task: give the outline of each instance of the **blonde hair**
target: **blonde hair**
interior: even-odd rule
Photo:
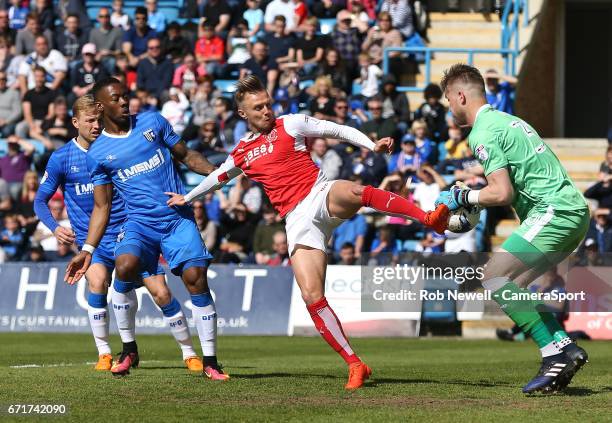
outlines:
[[[425,128],[423,129],[427,130],[427,124],[421,119],[417,120],[415,120],[412,124],[411,128],[411,132],[414,134],[416,130],[420,128]]]
[[[239,80],[236,85],[235,99],[236,103],[242,103],[246,94],[253,94],[261,92],[266,90],[266,89],[261,81],[257,76],[253,75],[248,76]]]
[[[21,198],[22,202],[28,202],[28,193],[29,191],[27,181],[29,177],[33,177],[35,179],[36,183],[35,187],[34,187],[33,191],[37,191],[39,187],[39,183],[38,174],[34,171],[30,170],[25,173],[23,178],[22,187]]]
[[[96,104],[93,95],[89,94],[85,94],[84,96],[80,97],[74,102],[73,107],[73,116],[78,118],[80,114],[86,111],[93,110],[97,111]]]

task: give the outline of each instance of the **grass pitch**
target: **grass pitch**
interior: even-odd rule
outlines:
[[[521,386],[533,376],[539,367],[537,349],[531,342],[511,343],[449,339],[352,339],[353,347],[373,369],[373,378],[362,390],[348,394],[343,388],[347,375],[346,367],[339,357],[319,338],[251,337],[220,337],[219,357],[232,379],[225,383],[215,383],[187,373],[180,358],[179,350],[170,336],[138,336],[141,366],[125,378],[113,378],[109,372],[95,372],[91,363],[97,358],[90,335],[26,334],[0,334],[0,420],[66,420],[82,422],[145,421],[181,422],[192,421],[414,421],[422,422],[559,421],[599,422],[611,421],[612,387],[612,342],[583,342],[591,361],[579,373],[564,394],[527,397],[520,392]],[[9,416],[6,411],[8,404],[67,404],[68,414],[62,417],[36,416]],[[112,345],[117,352],[120,347],[119,339],[113,336]]]

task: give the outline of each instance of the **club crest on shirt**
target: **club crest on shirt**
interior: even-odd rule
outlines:
[[[74,165],[73,164],[70,168],[70,172],[74,173],[78,173],[80,169],[78,169],[80,168]]]
[[[265,136],[266,140],[271,143],[272,142],[276,141],[278,137],[278,134],[276,129],[273,129],[270,133]]]
[[[150,142],[151,142],[155,139],[155,135],[152,129],[147,129],[147,130],[143,132],[143,136]]]
[[[489,155],[484,145],[483,146],[482,144],[478,146],[475,151],[477,157],[482,161],[486,161],[489,157]]]
[[[111,154],[110,154],[108,155],[107,155],[105,159],[110,162],[116,159],[116,156]]]

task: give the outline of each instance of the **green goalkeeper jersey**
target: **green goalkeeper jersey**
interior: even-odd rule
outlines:
[[[484,105],[479,110],[469,137],[469,146],[482,165],[486,176],[503,167],[508,170],[515,194],[513,204],[521,222],[526,219],[529,211],[538,206],[545,207],[551,206],[556,210],[577,210],[587,207],[586,200],[570,179],[557,157],[543,141],[532,127],[522,120],[512,115],[494,110],[490,105]]]

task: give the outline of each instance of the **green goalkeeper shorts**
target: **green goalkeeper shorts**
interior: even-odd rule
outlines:
[[[521,224],[502,245],[503,249],[511,253],[527,265],[531,267],[545,268],[559,263],[575,250],[583,239],[589,227],[590,215],[588,208],[581,208],[577,210],[555,210],[552,205],[545,208],[536,207],[530,211],[527,217]]]

